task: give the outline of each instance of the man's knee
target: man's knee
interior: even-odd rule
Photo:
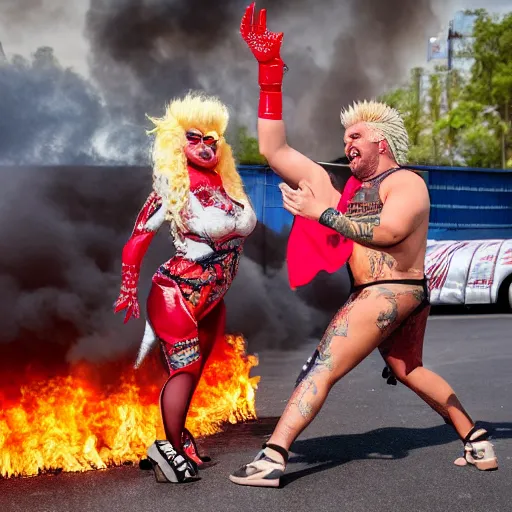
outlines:
[[[392,372],[395,378],[400,382],[407,385],[411,374],[418,368],[421,368],[423,365],[421,361],[412,361],[408,362],[406,361],[387,358],[386,363]]]

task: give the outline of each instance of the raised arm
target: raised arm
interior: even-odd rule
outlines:
[[[164,211],[161,198],[154,192],[152,192],[137,217],[134,228],[130,237],[123,249],[122,256],[122,281],[120,294],[114,305],[114,312],[116,313],[126,309],[125,323],[129,320],[131,316],[138,318],[140,314],[139,304],[137,298],[137,290],[141,264],[151,242],[164,220]]]
[[[362,245],[372,248],[379,249],[395,245],[409,236],[428,216],[430,205],[428,192],[422,179],[411,172],[400,172],[386,179],[386,186],[381,186],[385,194],[384,205],[380,214],[357,219],[351,219],[326,204],[315,196],[314,188],[307,183],[301,183],[298,191],[291,190],[287,187],[282,187],[283,199],[285,208],[293,214],[313,219]]]
[[[264,119],[260,117],[258,120],[258,135],[260,152],[267,160],[271,168],[288,184],[294,188],[298,187],[299,182],[305,180],[317,186],[325,186],[333,189],[329,176],[323,167],[288,145],[286,138],[284,121]]]
[[[326,187],[333,195],[334,202],[336,195],[326,171],[319,165],[287,144],[285,125],[282,119],[282,87],[284,72],[286,67],[280,55],[283,33],[275,33],[268,30],[266,24],[266,10],[262,9],[259,14],[255,17],[255,3],[252,3],[247,9],[242,19],[240,30],[243,37],[259,64],[259,75],[260,95],[258,113],[258,136],[260,153],[266,158],[271,168],[289,185],[296,188],[301,180],[306,180],[318,187]]]

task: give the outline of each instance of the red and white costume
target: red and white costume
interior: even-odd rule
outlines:
[[[176,248],[176,255],[161,265],[153,276],[151,289],[148,297],[146,329],[136,365],[139,366],[155,341],[160,339],[171,376],[184,371],[198,375],[215,341],[224,336],[225,312],[223,298],[236,274],[245,239],[253,230],[256,224],[256,216],[250,204],[236,201],[230,198],[224,189],[220,176],[214,171],[189,167],[190,187],[188,206],[182,214],[183,229],[179,230],[172,222],[171,230]],[[138,216],[131,236],[124,248],[122,257],[123,269],[123,282],[122,293],[125,301],[135,295],[141,263],[152,239],[165,220],[166,209],[162,199],[156,192],[152,192]]]

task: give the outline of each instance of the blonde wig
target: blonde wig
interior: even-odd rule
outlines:
[[[162,118],[149,118],[155,127],[147,133],[155,136],[152,148],[153,172],[153,188],[162,198],[167,208],[166,219],[182,229],[182,215],[188,204],[190,181],[184,148],[187,143],[185,133],[191,129],[198,129],[205,135],[212,135],[218,139],[217,150],[219,161],[215,170],[220,175],[225,189],[229,196],[238,201],[247,201],[242,180],[237,170],[231,147],[223,137],[228,124],[229,117],[228,108],[216,98],[199,93],[190,93],[181,99],[175,99],[168,105]]]
[[[374,134],[374,142],[378,142],[381,140],[386,140],[395,159],[401,165],[406,163],[409,143],[408,135],[402,118],[399,112],[395,109],[383,103],[364,100],[366,101],[355,103],[350,107],[342,111],[340,115],[341,122],[345,129],[363,121]]]

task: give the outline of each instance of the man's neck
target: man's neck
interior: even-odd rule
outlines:
[[[400,167],[399,165],[396,161],[389,158],[383,158],[379,160],[379,164],[378,166],[376,175],[379,175],[388,170],[393,168]]]
[[[387,158],[383,159],[380,159],[379,162],[377,169],[370,177],[365,180],[365,181],[374,179],[375,178],[387,171],[394,168],[400,167],[398,163],[395,161],[391,159]]]

